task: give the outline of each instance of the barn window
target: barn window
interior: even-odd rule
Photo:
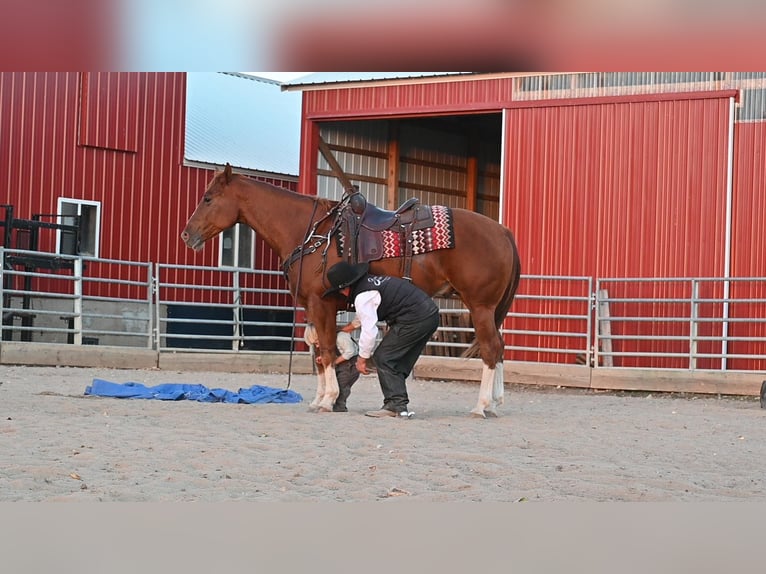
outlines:
[[[737,121],[762,121],[766,120],[766,90],[762,89],[742,90],[740,104],[737,109]]]
[[[60,222],[65,225],[79,225],[79,243],[76,232],[69,230],[57,230],[56,235],[57,253],[62,254],[91,256],[98,257],[99,253],[100,219],[100,202],[59,198],[58,203],[58,213],[60,217]]]
[[[231,267],[253,268],[254,254],[254,233],[252,229],[244,224],[237,224],[221,233],[220,250],[220,266]]]

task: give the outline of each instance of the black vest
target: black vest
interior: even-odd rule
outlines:
[[[438,307],[426,293],[406,280],[397,277],[372,275],[364,275],[352,288],[351,295],[352,301],[359,294],[366,291],[374,290],[379,292],[381,296],[381,302],[377,310],[378,320],[390,323],[416,323],[422,321],[438,311]]]

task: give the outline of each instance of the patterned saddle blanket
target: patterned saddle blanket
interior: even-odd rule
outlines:
[[[402,257],[407,259],[406,269],[409,270],[409,259],[413,256],[436,250],[454,248],[454,232],[452,222],[452,211],[449,207],[421,205],[417,200],[410,200],[394,212],[382,210],[374,206],[367,205],[361,213],[347,208],[341,216],[343,220],[338,237],[339,255],[352,263],[370,262],[380,259]]]

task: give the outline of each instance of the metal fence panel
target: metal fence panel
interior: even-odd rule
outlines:
[[[279,271],[140,263],[0,249],[4,264],[0,271],[3,340],[146,347],[164,351],[243,353],[254,352],[308,352],[302,340],[306,310],[294,306],[288,288],[274,287]],[[605,278],[594,281],[590,277],[523,275],[515,301],[501,328],[506,359],[527,362],[656,369],[766,371],[766,278]],[[426,354],[451,357],[462,355],[475,338],[468,311],[458,299],[439,299],[441,325],[426,347]],[[202,269],[213,278],[210,285],[195,284],[186,279]],[[23,266],[24,258],[38,266],[41,257],[53,257],[46,267]],[[344,312],[338,319],[339,324],[347,323],[351,316]]]

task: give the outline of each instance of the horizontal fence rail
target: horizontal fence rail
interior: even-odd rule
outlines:
[[[301,340],[305,321],[295,322],[295,338],[293,332],[293,319],[295,311],[304,311],[301,307],[294,308],[287,285],[277,288],[266,286],[274,282],[268,279],[283,277],[280,272],[237,268],[221,269],[163,264],[157,264],[156,269],[157,314],[156,323],[158,327],[157,346],[159,350],[179,349],[235,352],[253,350],[281,352],[290,352],[294,339]],[[215,302],[190,300],[184,295],[193,290],[216,293]],[[205,272],[216,284],[201,285],[194,283],[189,271]],[[169,279],[184,270],[187,281]]]
[[[686,278],[642,279],[601,279],[596,281],[596,366],[611,366],[700,370],[766,370],[766,278]]]
[[[304,308],[296,307],[280,271],[142,263],[1,249],[0,292],[2,303],[2,340],[139,347],[162,351],[241,353],[269,351],[277,353],[308,352],[302,338],[306,322]],[[506,359],[527,362],[588,365],[594,367],[628,367],[688,370],[766,370],[766,278],[690,278],[592,279],[588,277],[523,275],[515,301],[500,327]],[[447,357],[461,356],[470,348],[475,335],[469,312],[457,298],[437,298],[441,319],[438,330],[426,347],[425,354]],[[351,315],[343,313],[338,316],[339,325],[349,322]]]
[[[591,326],[591,291],[592,279],[585,277],[522,275],[516,298],[499,331],[504,339],[505,358],[538,362],[564,363],[589,362],[591,354],[590,336]],[[441,324],[433,341],[426,345],[431,354],[446,356],[459,356],[469,349],[475,334],[471,324],[469,311],[459,301],[436,299],[440,306]]]
[[[31,251],[0,249],[0,259],[4,262],[0,271],[0,285],[2,305],[2,340],[13,340],[15,334],[22,341],[56,342],[82,345],[97,344],[103,340],[115,345],[153,347],[153,278],[150,264],[64,255],[43,254]]]

